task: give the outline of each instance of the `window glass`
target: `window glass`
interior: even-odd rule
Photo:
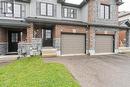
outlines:
[[[47,4],[47,8],[49,8],[47,10],[48,16],[53,16],[53,5],[51,4]]]
[[[5,2],[1,2],[2,12],[3,13],[5,13],[5,8],[6,10],[5,6]]]
[[[15,4],[14,7],[14,17],[21,17],[21,12],[22,8],[21,10],[21,5],[19,4]]]
[[[64,8],[64,17],[67,17],[67,8]]]
[[[41,7],[40,12],[41,10],[41,15],[46,15],[47,11],[46,12],[47,7],[46,9],[46,4],[45,3],[41,3]]]
[[[21,4],[12,3],[4,1],[1,1],[1,14],[2,12],[3,16],[8,17],[18,17],[19,18],[23,17],[25,13],[25,9],[22,8],[25,8],[25,5]]]
[[[12,33],[11,36],[11,42],[18,42],[18,33]]]
[[[105,18],[108,19],[109,19],[109,14],[110,16],[109,11],[109,6],[105,6]]]
[[[7,1],[6,6],[6,12],[12,14],[13,12],[13,8],[12,3],[8,3]]]
[[[74,9],[71,9],[70,12],[71,13],[70,17],[73,18],[74,18]]]
[[[110,6],[108,5],[103,5],[102,3],[100,11],[100,17],[103,19],[110,19]]]
[[[51,39],[51,30],[46,30],[46,39]]]
[[[77,10],[76,9],[68,8],[63,8],[63,14],[64,16],[62,17],[67,18],[75,18],[76,20],[77,16]]]
[[[54,16],[54,5],[52,4],[46,3],[42,3],[41,1],[40,6],[40,15],[45,16]]]
[[[101,5],[100,17],[104,19],[104,5]]]

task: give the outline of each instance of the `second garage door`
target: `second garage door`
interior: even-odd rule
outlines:
[[[62,34],[61,40],[61,44],[62,48],[61,47],[62,53],[62,55],[69,54],[85,54],[85,35],[73,34]]]
[[[95,48],[96,52],[97,53],[112,53],[113,51],[113,36],[111,35],[96,35],[96,50]]]

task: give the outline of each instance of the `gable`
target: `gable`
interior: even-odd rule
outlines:
[[[119,23],[120,26],[126,27],[130,27],[130,20],[128,19],[121,21]]]

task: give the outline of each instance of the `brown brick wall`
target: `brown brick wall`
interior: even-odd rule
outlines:
[[[23,29],[22,32],[22,41],[27,41],[27,29]]]
[[[119,46],[121,47],[125,45],[126,43],[126,31],[124,30],[125,31],[120,31],[119,34]]]
[[[31,43],[32,41],[34,28],[34,26],[31,22],[30,27],[27,28],[27,43]]]
[[[92,42],[94,42],[95,32],[94,27],[92,27],[90,26],[88,30],[88,47],[89,49],[93,49],[95,44]]]
[[[0,42],[7,42],[7,33],[8,33],[6,29],[4,29],[0,28]]]
[[[95,0],[89,0],[88,5],[88,22],[91,23],[93,22],[94,18],[94,4]]]
[[[62,32],[63,33],[86,33],[86,28],[81,26],[77,26],[63,25],[56,25],[54,30],[53,37],[56,38],[60,38]]]

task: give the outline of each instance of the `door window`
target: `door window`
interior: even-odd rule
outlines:
[[[12,33],[11,36],[11,42],[18,42],[18,33]]]
[[[46,30],[46,39],[51,39],[51,30]]]

